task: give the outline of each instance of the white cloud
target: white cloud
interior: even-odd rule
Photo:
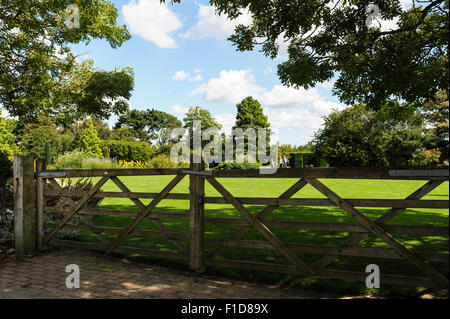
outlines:
[[[279,85],[275,85],[272,90],[261,95],[260,98],[261,103],[266,105],[278,107],[284,107],[288,108],[303,104],[308,103],[321,99],[319,92],[314,88],[307,90],[301,88],[297,89],[290,87]]]
[[[309,109],[305,109],[295,108],[297,109],[281,110],[268,109],[263,112],[268,116],[268,120],[271,125],[271,127],[279,129],[284,129],[288,128],[304,130],[312,130],[318,128],[322,123],[321,117],[314,113]]]
[[[234,126],[236,118],[236,114],[226,113],[224,114],[220,114],[212,116],[222,125],[222,127],[221,131],[226,132],[224,133],[228,135],[231,134],[232,128]]]
[[[273,71],[272,67],[268,66],[264,71],[264,74],[272,73]]]
[[[0,117],[4,118],[8,118],[9,116],[9,112],[5,109],[2,108],[2,105],[0,105]]]
[[[179,105],[173,105],[172,108],[172,113],[180,115],[187,113],[187,112],[189,108],[187,107],[182,107]]]
[[[179,72],[178,70],[172,78],[172,79],[176,81],[183,80],[189,77],[190,75],[191,74],[184,72],[186,71],[181,70]]]
[[[411,7],[413,5],[413,1],[411,0],[400,0],[400,4],[401,2],[402,7],[407,8]]]
[[[315,87],[307,90],[302,88],[298,89],[281,85],[276,85],[269,91],[255,83],[255,79],[250,69],[246,70],[222,70],[218,77],[210,79],[207,84],[202,84],[189,94],[192,95],[199,94],[203,94],[204,99],[209,102],[224,103],[237,103],[247,96],[251,96],[259,101],[264,105],[281,108],[289,108],[310,103],[317,101],[323,100],[323,98]]]
[[[210,79],[208,83],[200,85],[197,89],[191,92],[191,95],[196,94],[203,94],[206,101],[219,103],[223,102],[228,103],[237,103],[247,96],[251,96],[259,100],[263,106],[264,112],[267,116],[272,129],[277,129],[292,130],[295,134],[299,136],[299,143],[303,144],[309,141],[313,135],[320,127],[323,123],[322,117],[330,114],[333,109],[340,110],[344,108],[341,104],[327,101],[325,97],[320,95],[319,91],[315,88],[308,89],[288,87],[280,85],[276,85],[269,91],[262,87],[255,84],[255,79],[250,69],[246,70],[237,70],[221,71],[219,77]],[[224,130],[228,135],[235,122],[235,114],[226,113],[213,116],[223,125]],[[323,86],[328,86],[328,83],[324,83]]]
[[[298,108],[277,110],[271,109],[264,110],[264,113],[268,116],[268,120],[271,125],[271,128],[278,129],[284,129],[293,130],[299,138],[298,142],[302,145],[311,140],[314,134],[321,126],[324,122],[322,117],[330,114],[333,108],[336,109],[344,109],[342,105],[336,103],[328,102],[324,100],[313,102],[308,108]]]
[[[318,83],[317,86],[322,87],[328,89],[332,89],[334,86],[335,82],[333,81],[324,81],[326,82]]]
[[[209,102],[218,102],[237,103],[247,96],[256,96],[265,91],[265,89],[253,83],[256,81],[249,68],[248,70],[230,70],[228,71],[222,70],[218,78],[211,78],[207,84],[203,84],[189,94],[192,95],[203,94],[205,100]]]
[[[399,18],[397,17],[391,20],[383,20],[379,19],[381,25],[380,29],[382,32],[394,30],[398,29],[398,25],[397,24],[399,20]]]
[[[342,109],[344,107],[338,104],[322,100],[310,104],[309,106],[300,108],[301,107],[286,109],[276,109],[268,107],[264,107],[263,110],[264,114],[268,116],[268,120],[272,130],[280,135],[281,131],[279,130],[284,130],[285,134],[291,134],[295,132],[295,135],[298,136],[298,144],[305,144],[310,141],[316,131],[320,128],[324,121],[323,121],[322,117],[330,114],[333,108]],[[235,123],[235,114],[226,113],[213,116],[219,123],[223,125],[222,129],[227,135],[231,133],[232,128]]]
[[[331,102],[325,101],[324,99],[320,99],[313,102],[310,108],[311,112],[320,116],[325,116],[331,113],[332,110],[341,110],[345,107],[341,105],[342,104]]]
[[[199,73],[203,72],[203,70],[198,68],[194,68],[193,72],[195,73]]]
[[[288,52],[288,48],[290,44],[291,40],[289,39],[285,39],[284,36],[284,32],[281,34],[280,34],[275,42],[278,46],[277,60],[278,59],[287,59],[289,56]]]
[[[123,5],[122,10],[126,23],[130,28],[131,32],[149,41],[154,43],[161,48],[174,48],[177,46],[174,39],[170,35],[170,33],[182,27],[182,24],[174,12],[173,12],[168,8],[166,3],[161,4],[159,0],[140,0],[137,2],[133,0],[129,4]]]
[[[172,76],[172,78],[174,81],[178,81],[188,79],[188,81],[193,82],[203,81],[203,76],[200,74],[194,75],[196,76],[191,76],[191,74],[182,70],[178,71]],[[198,73],[202,71],[200,70],[199,72],[199,69],[194,69],[194,73]]]
[[[268,117],[269,122],[272,127],[279,129],[294,129],[310,131],[316,131],[323,123],[322,117],[330,114],[334,109],[341,110],[346,108],[338,103],[328,102],[321,98],[321,99],[310,104],[306,107],[300,107],[288,109],[281,109],[268,108],[263,111]]]
[[[202,75],[199,74],[194,77],[189,78],[189,81],[202,81],[203,79]]]
[[[239,24],[250,25],[252,21],[251,15],[249,14],[248,10],[242,11],[242,14],[237,19],[229,20],[226,15],[217,15],[215,12],[215,7],[206,5],[199,4],[199,8],[196,25],[191,28],[182,36],[186,38],[201,39],[208,38],[225,39],[233,33],[235,28]]]

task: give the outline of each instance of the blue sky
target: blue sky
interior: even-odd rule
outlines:
[[[253,96],[261,103],[273,129],[278,132],[278,140],[282,143],[305,144],[322,123],[321,117],[328,114],[332,108],[343,108],[331,93],[331,83],[325,83],[308,90],[290,88],[282,86],[276,74],[276,66],[286,58],[286,44],[280,41],[280,55],[273,61],[258,51],[250,52],[238,52],[226,39],[232,32],[236,23],[215,15],[214,9],[208,5],[208,1],[197,1],[185,0],[178,4],[161,5],[158,0],[117,0],[113,2],[120,13],[119,24],[126,24],[134,37],[117,49],[112,49],[106,41],[93,41],[88,45],[79,45],[71,47],[76,54],[88,53],[84,56],[93,59],[97,68],[108,69],[131,66],[135,74],[135,86],[130,102],[132,109],[141,109],[154,108],[170,113],[181,119],[186,108],[190,106],[200,106],[208,109],[227,131],[233,126],[236,113],[236,106],[245,96]],[[245,11],[239,22],[248,23],[250,17]],[[116,118],[112,117],[108,123],[113,124]]]

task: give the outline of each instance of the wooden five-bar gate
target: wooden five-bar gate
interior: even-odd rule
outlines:
[[[203,272],[206,266],[215,266],[360,281],[366,280],[367,273],[329,269],[329,265],[340,256],[353,256],[392,259],[404,259],[422,272],[421,276],[408,276],[381,274],[381,283],[388,284],[431,287],[448,287],[448,254],[418,251],[411,251],[392,235],[440,236],[447,237],[448,243],[449,227],[391,225],[387,223],[409,208],[449,208],[449,200],[421,200],[424,196],[449,179],[449,169],[404,170],[353,168],[327,168],[279,169],[273,174],[260,174],[259,170],[205,171],[200,164],[191,164],[190,169],[91,169],[45,170],[43,161],[37,160],[33,174],[33,158],[16,156],[14,164],[16,199],[16,249],[19,256],[32,252],[35,246],[42,250],[48,245],[65,246],[98,250],[108,253],[140,254],[156,257],[187,259],[191,268],[198,272]],[[404,199],[345,199],[321,182],[321,179],[363,179],[422,180],[427,182]],[[299,179],[277,198],[234,197],[217,178],[294,178]],[[268,220],[268,216],[281,205],[300,206],[338,206],[355,219],[357,223]],[[339,232],[349,232],[354,234],[338,246],[291,243],[282,242],[270,228],[299,229]],[[236,247],[279,251],[291,264],[277,264],[224,259],[217,258],[226,247]],[[172,175],[173,179],[158,193],[133,192],[121,181],[120,176],[149,176],[153,175]],[[155,237],[170,239],[180,252],[120,246],[127,235]],[[129,198],[139,210],[109,210],[84,207],[90,198]],[[95,177],[100,178],[88,192],[62,190],[57,178]],[[63,228],[93,232],[100,243],[89,243],[55,239],[55,234]],[[205,217],[204,204],[231,204],[244,218],[229,218]],[[87,215],[131,216],[132,220],[125,228],[96,226]],[[164,199],[189,201],[189,213],[155,212],[155,207]],[[240,226],[229,238],[205,238],[205,224]],[[370,219],[354,207],[393,207],[375,221]],[[167,219],[189,221],[189,233],[171,231],[160,221]],[[74,198],[70,208],[46,207],[46,198],[56,196]],[[309,184],[327,197],[325,198],[291,198],[300,190]],[[360,248],[358,244],[371,234],[385,242],[390,248]],[[312,265],[306,264],[299,256],[298,252],[325,255]],[[183,178],[189,178],[189,194],[170,192]],[[256,229],[266,240],[246,240],[241,238],[252,229]],[[64,213],[58,222],[46,223],[45,214],[51,212]],[[138,229],[137,224],[148,218],[159,230]],[[119,188],[120,192],[99,191],[107,181],[111,181]],[[205,196],[205,181],[218,191],[220,197]],[[265,205],[258,214],[251,213],[245,205]],[[67,222],[76,215],[84,221],[86,225],[74,225]],[[212,253],[205,254],[205,244],[217,246]],[[113,239],[105,238],[104,233],[117,234]],[[148,205],[144,204],[140,199],[152,199]],[[445,268],[435,267],[435,263],[443,264]],[[33,237],[34,228],[38,235]]]

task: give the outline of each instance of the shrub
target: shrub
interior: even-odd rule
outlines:
[[[424,134],[422,129],[396,129],[384,135],[381,139],[381,152],[385,161],[385,166],[396,167],[426,166],[432,164],[433,164],[433,152],[429,153],[432,156],[428,156],[425,150],[425,146],[429,141],[431,136]]]
[[[102,150],[100,146],[101,141],[99,137],[98,138],[98,133],[96,129],[93,124],[92,119],[89,119],[86,124],[86,126],[81,135],[79,141],[79,146],[81,150],[82,150],[90,156],[97,158],[102,156]]]
[[[49,142],[45,142],[44,149],[44,156],[46,163],[52,163],[53,159],[53,157],[51,151],[51,146]]]
[[[149,161],[149,168],[176,168],[179,166],[174,162],[172,161],[170,157],[164,154],[160,154],[156,156]]]
[[[83,152],[78,150],[73,150],[75,151],[68,152],[57,157],[53,165],[49,165],[49,168],[54,169],[79,168],[82,168],[83,161],[87,159],[88,159],[88,155]]]
[[[89,158],[84,160],[83,159],[81,166],[82,169],[109,169],[120,168],[119,164],[115,161],[108,159]]]
[[[295,168],[303,168],[309,166],[319,167],[328,166],[328,164],[325,160],[320,158],[313,152],[291,152],[289,155],[289,163],[290,167]]]
[[[61,188],[67,191],[81,191],[86,192],[90,190],[93,185],[91,180],[86,178],[76,180],[74,184],[72,179],[68,179],[66,183],[63,178]],[[74,201],[68,197],[51,197],[47,199],[47,206],[51,206],[53,207],[67,209],[75,205]],[[59,239],[73,239],[78,233],[78,231],[65,229],[61,229],[56,233],[55,237]],[[54,212],[50,212],[46,214],[47,218],[46,222],[54,223],[58,223],[64,215],[64,213]],[[103,198],[90,198],[80,209],[92,208],[96,208]],[[67,222],[76,225],[83,225],[87,224],[78,216],[74,216]],[[84,215],[88,220],[92,221],[95,217],[92,215]],[[51,189],[55,186],[50,184],[48,187]]]
[[[171,150],[174,144],[175,143],[167,143],[169,144],[165,144],[157,146],[155,150],[154,149],[154,154],[155,156],[160,154],[164,154],[168,156],[170,156]]]
[[[12,242],[14,238],[14,212],[12,209],[8,208],[4,207],[6,208],[0,208],[0,244],[7,243],[12,244]]]
[[[293,168],[304,168],[303,159],[302,153],[298,152],[293,152],[289,154],[289,166]]]
[[[14,236],[14,232],[13,193],[13,178],[12,161],[10,160],[6,151],[0,151],[0,243],[12,242]]]
[[[55,160],[54,164],[48,166],[48,168],[53,169],[104,169],[119,168],[120,166],[116,161],[104,158],[96,158],[88,157],[88,154],[78,150],[73,150],[75,151],[64,153],[66,154],[61,155]]]
[[[148,168],[148,162],[134,161],[130,161],[120,160],[119,159],[118,164],[120,167],[121,168]]]
[[[260,165],[256,163],[250,163],[244,162],[246,163],[228,162],[223,162],[216,166],[214,169],[219,170],[224,170],[243,169],[258,169]]]
[[[106,146],[105,145],[102,149],[103,156],[105,159],[109,159],[110,157],[110,149]]]
[[[156,156],[149,161],[144,162],[140,161],[126,161],[122,160],[118,161],[118,165],[122,168],[188,168],[190,164],[186,163],[178,163],[173,162],[169,156],[163,154],[159,154],[161,155]]]
[[[154,152],[153,150],[147,142],[138,142],[124,141],[110,140],[106,140],[101,142],[101,148],[109,147],[110,157],[117,160],[134,161],[146,161],[150,160]]]
[[[408,162],[409,165],[417,167],[436,167],[440,164],[441,153],[440,149],[434,148],[436,149],[426,150],[417,154],[413,159]]]
[[[51,117],[42,116],[38,116],[36,122],[25,124],[22,135],[20,133],[20,152],[24,155],[30,155],[39,158],[44,158],[48,157],[49,159],[48,163],[50,163],[52,158],[55,158],[61,153],[63,144],[62,145],[63,136]]]

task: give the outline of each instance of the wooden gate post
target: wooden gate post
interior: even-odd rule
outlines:
[[[37,250],[44,250],[45,248],[43,244],[44,232],[44,192],[45,182],[43,178],[36,176],[36,210],[37,214],[36,218],[37,224]],[[36,159],[36,173],[45,170],[46,165],[45,160],[41,159]]]
[[[13,170],[14,174],[14,217],[15,239],[15,249],[17,258],[22,258],[26,255],[34,254],[36,251],[36,205],[35,198],[34,175],[34,158],[30,156],[14,156]]]
[[[189,221],[190,243],[190,268],[200,273],[204,271],[203,261],[204,239],[204,189],[205,181],[203,177],[194,173],[189,175],[190,183],[190,208]],[[198,172],[203,171],[204,165],[203,163],[194,163],[191,157],[190,170]]]

